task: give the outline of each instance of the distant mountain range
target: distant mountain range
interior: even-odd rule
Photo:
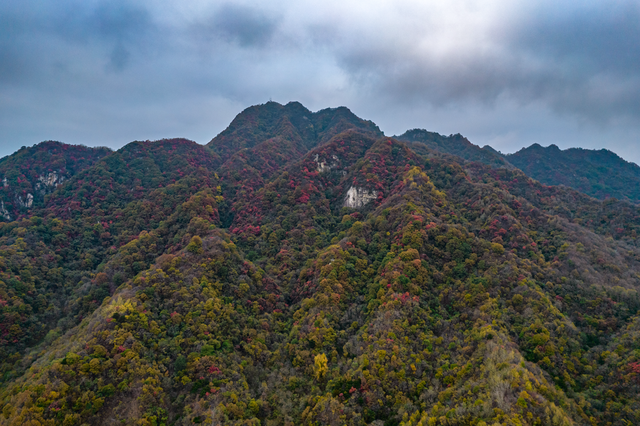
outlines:
[[[416,128],[396,137],[386,137],[374,123],[359,118],[344,107],[311,112],[296,101],[285,105],[272,102],[248,108],[206,146],[184,139],[133,142],[116,151],[45,142],[0,159],[0,425],[373,425],[377,426],[458,425],[640,425],[640,209],[637,194],[638,167],[607,151],[567,150],[534,146],[511,155],[476,146],[460,135],[444,136]]]
[[[438,153],[454,155],[471,162],[480,162],[494,167],[519,168],[529,176],[545,184],[552,185],[564,185],[599,199],[615,198],[636,203],[640,202],[640,167],[634,163],[627,162],[614,153],[605,149],[595,150],[576,148],[561,150],[554,144],[546,148],[536,144],[512,154],[501,154],[489,146],[481,147],[473,144],[459,134],[446,136],[420,129],[414,129],[394,138],[413,144],[414,148],[420,150],[421,144]]]
[[[502,154],[489,146],[479,147],[460,134],[445,136],[422,129],[413,129],[393,138],[407,143],[420,154],[431,156],[455,156],[467,162],[478,162],[497,168],[519,168],[527,175],[547,185],[564,185],[601,200],[615,198],[636,203],[640,202],[640,167],[634,163],[627,162],[611,151],[576,148],[561,150],[554,144],[546,148],[536,144],[512,154]],[[283,106],[273,101],[263,105],[250,107],[237,116],[229,127],[208,144],[223,162],[237,153],[259,146],[259,164],[248,165],[264,172],[265,165],[280,165],[307,152],[309,148],[325,142],[344,129],[357,128],[380,137],[384,135],[373,122],[360,119],[344,107],[326,109],[313,113],[296,101]],[[43,202],[45,196],[65,180],[111,152],[108,148],[91,148],[47,141],[30,148],[24,148],[12,155],[0,159],[0,218],[7,220]],[[20,161],[25,156],[29,158],[29,162]],[[263,163],[265,155],[270,157]]]
[[[555,144],[545,148],[537,144],[503,157],[531,177],[543,183],[550,185],[563,185],[570,187],[599,199],[615,198],[636,203],[640,201],[640,167],[634,163],[627,162],[614,153],[605,149],[595,150],[576,148],[560,150]]]
[[[484,163],[493,167],[498,167],[513,168],[507,160],[498,152],[487,146],[483,148],[473,144],[466,138],[459,134],[446,136],[420,129],[412,129],[395,138],[404,142],[411,143],[412,148],[423,151],[428,155],[447,154],[455,156],[467,161]]]

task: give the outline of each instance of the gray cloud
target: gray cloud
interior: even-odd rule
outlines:
[[[640,28],[638,24],[640,17],[640,3],[627,1],[620,1],[587,5],[583,7],[554,10],[536,10],[534,17],[518,24],[516,28],[511,28],[508,35],[515,49],[523,48],[537,56],[556,61],[560,59],[563,64],[570,67],[580,66],[583,73],[608,72],[623,76],[636,75],[640,60],[640,56],[635,54],[640,43]]]
[[[122,71],[126,67],[130,60],[131,55],[129,51],[124,46],[122,42],[118,42],[113,49],[111,53],[109,65],[111,65],[108,67],[116,71]]]
[[[28,16],[35,30],[51,33],[63,38],[68,42],[85,43],[101,39],[113,40],[134,38],[138,34],[148,25],[148,13],[142,8],[123,1],[106,2],[81,2],[64,0],[59,3],[59,7],[43,11],[36,9],[30,10]]]
[[[245,47],[252,46],[266,46],[271,39],[277,27],[278,20],[262,11],[242,5],[228,3],[221,6],[216,12],[210,23],[212,32],[218,35],[227,41],[237,43],[241,46]]]
[[[640,5],[636,2],[609,2],[556,12],[541,10],[532,18],[516,28],[510,28],[508,40],[512,51],[534,58],[544,66],[544,76],[541,80],[542,84],[530,96],[539,95],[560,111],[577,114],[592,120],[607,120],[622,116],[638,118],[640,114],[640,42]]]
[[[379,43],[375,34],[362,35],[371,38],[364,46],[361,42],[338,49],[340,63],[353,77],[354,81],[361,82],[388,98],[414,103],[437,105],[465,102],[492,104],[502,97],[508,97],[521,104],[539,101],[545,102],[556,111],[594,120],[612,119],[618,116],[640,116],[640,57],[637,53],[640,47],[640,7],[631,3],[620,3],[617,8],[603,2],[589,8],[571,7],[558,11],[547,8],[531,11],[525,16],[514,15],[502,22],[494,22],[491,29],[473,28],[459,35],[462,41],[456,45],[456,33],[451,34],[454,47],[444,52],[432,53],[435,49],[418,49],[411,41],[437,45],[438,36],[428,32],[398,40],[395,44]],[[466,44],[466,37],[477,37],[476,43]]]
[[[229,1],[221,4],[151,0],[60,0],[56,1],[8,0],[0,4],[0,156],[48,138],[68,142],[120,146],[131,140],[183,136],[205,143],[245,107],[272,99],[282,102],[298,100],[312,109],[344,105],[379,124],[388,134],[400,133],[408,128],[423,127],[444,133],[461,132],[478,144],[493,143],[499,149],[511,152],[531,143],[608,148],[640,163],[640,54],[640,5],[633,1],[550,2],[451,0],[408,0],[371,3],[330,0],[323,2],[283,0],[260,2]]]

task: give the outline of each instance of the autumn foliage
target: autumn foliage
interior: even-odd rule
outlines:
[[[449,139],[428,135],[405,142],[383,136],[374,124],[357,118],[345,108],[311,113],[299,104],[268,104],[247,109],[207,147],[181,139],[134,143],[96,159],[13,220],[0,222],[0,425],[180,425],[203,424],[274,425],[595,425],[640,424],[640,279],[640,212],[637,206],[618,200],[599,201],[571,189],[545,185],[510,167],[496,167],[434,150]],[[359,208],[344,207],[351,188],[370,195]],[[480,155],[465,143],[460,155]],[[24,153],[10,161],[28,161]]]

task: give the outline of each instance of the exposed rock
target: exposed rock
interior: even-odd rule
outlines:
[[[6,187],[8,186],[8,182],[6,177],[4,177],[3,180],[3,186]]]
[[[24,201],[20,195],[18,198],[18,204],[23,207],[27,208],[31,208],[33,201],[34,198],[32,194],[28,193],[25,198],[25,200]]]
[[[344,203],[344,207],[358,208],[362,207],[367,204],[371,201],[377,199],[378,192],[374,190],[369,190],[365,188],[358,188],[351,186],[348,191]]]
[[[38,177],[38,182],[36,182],[35,187],[36,190],[41,190],[44,192],[51,188],[52,189],[60,185],[64,180],[64,176],[60,175],[55,170],[45,175]]]
[[[318,171],[321,173],[330,171],[330,170],[338,165],[339,164],[335,161],[332,164],[328,163],[324,160],[320,161],[320,157],[317,153],[315,159],[315,161],[318,166]],[[332,159],[336,160],[339,158],[334,155]]]
[[[9,212],[6,209],[3,201],[0,201],[0,216],[2,216],[5,220],[10,221],[11,219]]]
[[[339,159],[336,155],[332,155],[332,159],[331,163],[330,163],[325,160],[321,161],[318,154],[316,154],[314,159],[318,166],[317,171],[321,173],[330,171],[335,168],[339,167]],[[342,174],[346,174],[346,171],[342,171]]]

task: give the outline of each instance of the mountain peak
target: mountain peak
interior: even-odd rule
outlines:
[[[299,138],[307,150],[330,139],[337,134],[349,129],[358,129],[380,135],[383,134],[376,125],[369,121],[363,120],[356,116],[346,107],[330,108],[324,109],[314,113],[298,102],[290,102],[284,105],[271,101],[266,104],[249,107],[235,117],[230,126],[209,142],[208,146],[221,155],[224,159],[228,159],[235,152],[244,148],[251,148],[282,133],[279,130],[284,123],[288,123],[290,131],[290,137]]]

